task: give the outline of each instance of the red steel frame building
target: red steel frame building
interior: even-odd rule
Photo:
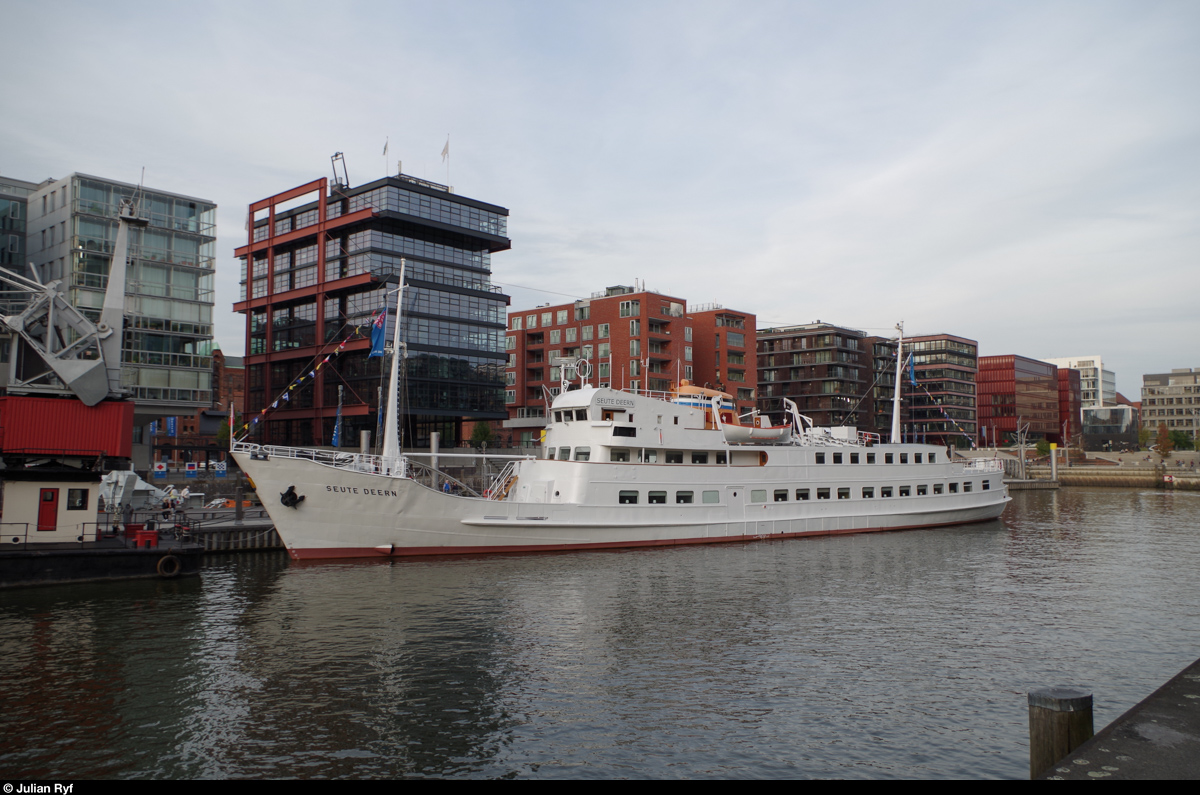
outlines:
[[[714,305],[688,311],[685,299],[619,285],[594,294],[589,299],[510,312],[506,343],[509,362],[506,371],[506,401],[510,416],[503,426],[513,434],[512,444],[532,444],[545,424],[545,389],[555,396],[560,388],[559,358],[584,358],[590,363],[590,383],[622,389],[668,393],[681,379],[734,394],[740,414],[753,408],[757,376],[754,356],[756,316]]]

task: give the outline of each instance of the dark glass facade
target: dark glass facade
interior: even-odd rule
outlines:
[[[910,371],[903,374],[902,389],[903,404],[902,417],[902,432],[905,441],[960,447],[971,447],[976,434],[976,398],[977,342],[947,334],[917,336],[904,341],[905,360],[912,356]]]
[[[980,428],[980,441],[990,446],[1011,444],[1017,441],[1018,425],[1028,424],[1028,442],[1043,439],[1060,443],[1061,430],[1059,414],[1059,384],[1058,367],[1045,362],[1013,355],[979,357],[978,384],[978,420]]]
[[[354,188],[327,185],[323,179],[251,205],[255,219],[248,245],[237,250],[242,260],[242,299],[234,308],[247,314],[247,411],[251,418],[277,399],[297,378],[310,372],[333,351],[340,351],[317,374],[316,380],[290,392],[288,402],[268,412],[252,430],[254,440],[285,445],[330,444],[341,386],[343,408],[343,446],[357,445],[360,430],[377,437],[380,394],[386,385],[380,357],[369,358],[369,324],[373,314],[388,306],[387,338],[390,344],[396,312],[395,286],[404,259],[405,285],[401,333],[407,352],[399,402],[405,447],[428,446],[431,431],[441,432],[443,446],[461,441],[461,420],[499,420],[508,417],[504,401],[504,332],[508,297],[490,282],[492,253],[508,249],[506,209],[453,194],[446,187],[401,175]],[[312,202],[280,212],[278,205],[314,193]]]

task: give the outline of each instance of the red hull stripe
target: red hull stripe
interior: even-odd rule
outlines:
[[[742,542],[786,538],[815,537],[922,529],[975,523],[994,520],[981,519],[970,522],[951,522],[882,528],[842,529],[789,533],[751,534],[706,538],[668,539],[661,540],[605,542],[570,544],[469,546],[418,547],[396,547],[390,552],[371,547],[342,547],[287,549],[294,560],[464,555],[504,553],[532,553],[577,550],[614,549],[645,547],[662,547]]]

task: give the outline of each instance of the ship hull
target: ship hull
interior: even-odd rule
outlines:
[[[630,505],[488,500],[443,493],[411,480],[346,469],[297,458],[234,455],[252,480],[290,555],[296,559],[315,559],[499,553],[689,545],[925,528],[985,521],[999,517],[1009,500],[1003,489],[930,498],[751,503],[749,491],[764,472],[730,470],[722,486],[721,504],[690,504]],[[280,499],[291,487],[303,500],[289,508]]]

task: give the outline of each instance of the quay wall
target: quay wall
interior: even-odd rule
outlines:
[[[1186,491],[1200,491],[1200,473],[1195,470],[1175,471],[1170,468],[1134,467],[1125,468],[1119,467],[1058,467],[1058,481],[1061,486],[1123,487]],[[1049,467],[1030,467],[1029,474],[1031,478],[1050,479]],[[1166,475],[1173,477],[1173,482],[1164,482]]]

